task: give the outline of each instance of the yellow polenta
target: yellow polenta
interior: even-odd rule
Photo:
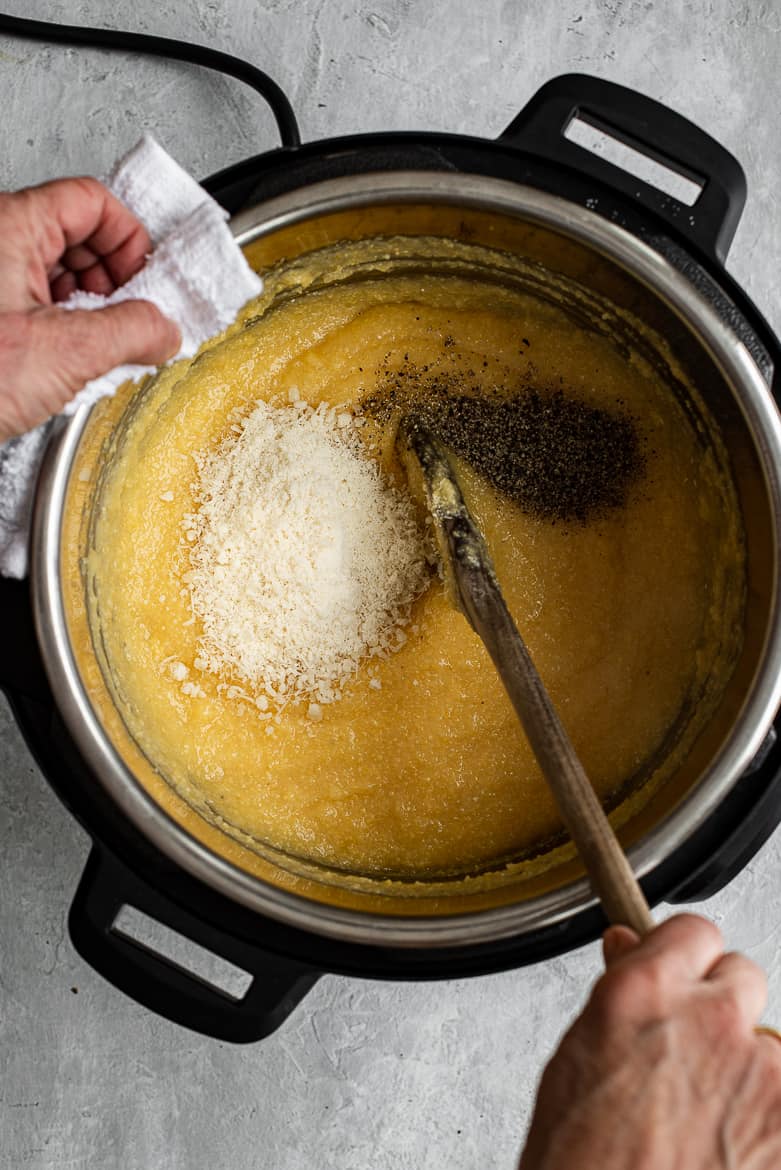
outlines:
[[[331,257],[327,267],[272,272],[259,302],[246,308],[238,324],[194,359],[165,371],[137,396],[104,476],[89,565],[90,597],[111,687],[132,736],[172,786],[226,831],[326,865],[365,874],[416,876],[469,872],[532,853],[562,831],[553,802],[485,651],[461,615],[450,607],[437,577],[415,603],[402,650],[383,659],[362,665],[340,701],[325,706],[317,724],[308,718],[306,704],[286,706],[276,721],[223,685],[235,681],[197,670],[199,627],[190,614],[183,518],[197,509],[195,453],[214,449],[257,400],[284,401],[293,388],[307,401],[355,409],[375,387],[377,372],[405,362],[432,368],[454,361],[470,375],[473,392],[524,383],[557,388],[592,405],[629,412],[643,437],[647,468],[624,505],[587,523],[551,523],[526,514],[462,465],[464,491],[486,534],[510,608],[598,792],[611,803],[641,782],[649,792],[664,779],[717,702],[738,648],[742,593],[742,547],[734,492],[704,412],[695,424],[657,371],[605,330],[576,329],[564,308],[513,286],[436,268],[426,278],[393,265],[392,247],[385,242],[360,280],[339,280]],[[366,426],[367,458],[380,454],[395,475],[380,433]],[[198,685],[186,693],[166,664],[181,662]],[[699,703],[692,719],[681,717],[692,697]]]

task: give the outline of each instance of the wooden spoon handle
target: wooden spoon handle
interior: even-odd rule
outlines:
[[[419,421],[408,420],[399,426],[399,449],[414,493],[423,488],[435,525],[435,532],[442,556],[446,587],[454,604],[464,613],[490,654],[557,803],[563,820],[576,846],[593,887],[611,923],[629,925],[642,936],[654,927],[648,904],[510,614],[499,587],[487,547],[465,503],[447,451]]]
[[[655,926],[644,895],[590,782],[508,609],[492,571],[455,556],[452,565],[464,611],[489,652],[554,796],[564,823],[577,848],[594,890],[601,901],[610,922],[629,926],[642,936]]]

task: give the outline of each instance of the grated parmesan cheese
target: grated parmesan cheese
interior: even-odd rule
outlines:
[[[320,705],[334,702],[365,657],[394,654],[407,640],[402,627],[408,623],[411,604],[430,579],[426,545],[409,498],[388,483],[359,440],[353,415],[321,405],[315,410],[289,392],[290,405],[275,407],[261,402],[215,450],[196,456],[199,477],[193,488],[198,510],[184,517],[183,530],[190,567],[185,576],[193,615],[202,625],[195,668],[240,681],[260,709],[307,700],[309,719],[322,719]]]

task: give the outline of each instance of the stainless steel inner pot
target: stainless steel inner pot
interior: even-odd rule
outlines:
[[[623,834],[634,870],[641,876],[650,872],[697,830],[728,793],[760,748],[781,700],[781,626],[778,613],[779,523],[781,516],[781,422],[762,373],[730,324],[672,263],[620,227],[558,197],[501,180],[447,173],[393,172],[321,182],[245,211],[231,222],[234,235],[252,262],[265,263],[344,238],[377,233],[377,221],[396,233],[421,234],[415,221],[433,217],[435,234],[450,233],[529,256],[630,310],[663,336],[708,403],[728,448],[746,530],[748,562],[748,599],[743,653],[717,712],[699,738],[675,783],[667,784]],[[341,940],[391,947],[452,947],[518,936],[569,918],[594,903],[588,883],[570,866],[550,888],[508,890],[499,901],[462,893],[452,905],[443,898],[412,904],[400,894],[384,898],[375,891],[343,897],[316,881],[285,889],[268,873],[253,873],[178,821],[148,794],[98,712],[92,687],[72,644],[67,597],[74,584],[63,571],[65,511],[75,461],[89,436],[90,410],[83,409],[58,434],[47,455],[37,498],[33,534],[32,589],[38,634],[53,690],[70,734],[116,805],[165,857],[239,904],[279,921]]]

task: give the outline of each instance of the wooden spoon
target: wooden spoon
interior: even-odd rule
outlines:
[[[611,923],[628,925],[642,936],[655,926],[644,895],[509,612],[496,577],[489,551],[464,501],[446,451],[424,426],[409,422],[400,424],[397,442],[413,491],[424,496],[432,514],[450,596],[486,646],[556,801],[564,823],[575,844],[592,885]]]

